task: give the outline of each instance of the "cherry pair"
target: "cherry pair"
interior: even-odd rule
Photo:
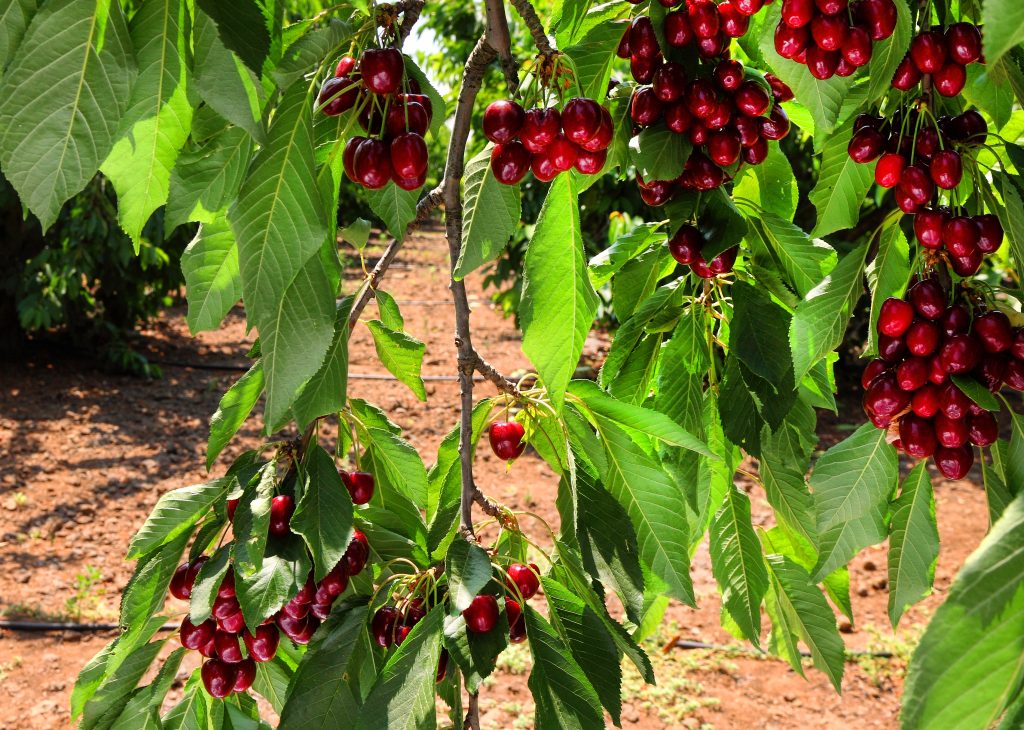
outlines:
[[[979,28],[971,23],[961,22],[950,25],[944,32],[941,27],[924,30],[912,39],[908,52],[896,69],[891,86],[901,91],[909,91],[920,83],[925,75],[930,75],[934,89],[943,96],[952,97],[960,94],[966,83],[966,66],[982,60],[982,37]]]
[[[708,262],[704,259],[701,252],[706,242],[704,236],[697,227],[685,223],[668,241],[669,250],[673,258],[680,264],[689,266],[693,272],[702,278],[708,279],[731,272],[738,254],[738,247],[732,247],[714,257]]]
[[[953,271],[962,276],[972,276],[980,269],[984,255],[994,253],[1002,243],[1004,231],[998,218],[993,213],[973,216],[957,213],[947,207],[921,209],[914,217],[914,232],[921,246],[933,250],[944,250],[948,253]]]

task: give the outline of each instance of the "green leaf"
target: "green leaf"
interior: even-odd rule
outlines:
[[[43,4],[35,14],[0,84],[0,166],[24,205],[40,219],[44,231],[54,223],[64,202],[86,187],[115,143],[119,121],[126,110],[136,72],[134,55],[119,3],[110,1],[52,0]]]
[[[617,238],[610,247],[593,257],[589,263],[589,272],[593,286],[599,287],[607,283],[623,266],[660,239],[663,234],[661,223],[643,223],[635,227],[625,234]]]
[[[911,273],[910,250],[908,241],[898,225],[891,225],[882,232],[877,255],[867,269],[868,286],[871,293],[871,307],[868,331],[868,343],[865,349],[869,354],[877,351],[876,335],[878,318],[882,304],[888,297],[900,297],[905,290]]]
[[[827,675],[837,692],[841,692],[841,682],[844,671],[845,653],[844,645],[836,627],[835,617],[823,594],[811,581],[805,569],[783,555],[767,555],[766,561],[771,573],[772,584],[784,623],[784,630],[799,637],[808,648],[816,667]],[[799,656],[795,661],[799,665]]]
[[[759,205],[762,211],[788,224],[793,218],[796,211],[798,196],[797,182],[790,162],[779,146],[769,144],[769,152],[764,162],[758,165],[741,167],[736,176],[733,191],[733,198],[740,204],[740,198],[745,198]],[[820,274],[815,280],[820,279]]]
[[[788,528],[800,534],[813,544],[816,538],[816,530],[813,500],[806,483],[805,474],[811,454],[817,443],[816,431],[816,415],[812,408],[799,401],[787,416],[781,428],[773,433],[766,427],[762,435],[762,449],[759,464],[759,473],[765,488],[767,500],[775,512],[777,520]]]
[[[485,551],[480,546],[463,539],[456,539],[450,547],[445,559],[445,570],[449,583],[449,591],[454,609],[460,612],[468,608],[472,601],[492,579],[492,571],[490,559]]]
[[[978,405],[987,410],[997,413],[1001,410],[1001,406],[997,398],[984,386],[972,377],[966,376],[951,376],[951,379],[955,386],[965,394]]]
[[[599,374],[599,383],[607,388],[622,369],[629,355],[643,336],[650,321],[674,302],[681,291],[677,281],[661,287],[640,304],[636,311],[619,327]]]
[[[404,240],[408,226],[416,217],[416,209],[419,195],[417,191],[405,191],[392,181],[379,190],[367,190],[365,194],[371,210],[382,220],[393,237],[399,241]]]
[[[785,309],[773,301],[767,293],[749,283],[738,281],[732,287],[734,312],[729,333],[730,349],[750,370],[771,383],[776,384],[792,378],[792,358],[788,348],[788,334],[792,317]]]
[[[314,580],[319,581],[338,564],[348,547],[352,537],[352,501],[341,479],[332,457],[320,446],[314,446],[307,455],[304,470],[306,479],[301,498],[290,521],[292,531],[302,536],[308,546],[314,562]]]
[[[266,132],[261,121],[263,98],[263,90],[259,83],[259,73],[255,74],[234,54],[225,46],[218,34],[216,23],[205,13],[199,10],[195,15],[194,40],[194,87],[204,102],[222,117],[247,132],[260,144],[266,143]]]
[[[207,448],[206,465],[209,470],[223,449],[231,440],[248,417],[263,391],[264,381],[262,363],[258,361],[227,390],[221,398],[217,411],[211,416],[209,438]]]
[[[367,245],[371,231],[371,225],[369,221],[363,218],[357,218],[354,222],[339,231],[339,235],[348,243],[361,252]]]
[[[234,477],[223,477],[203,484],[189,486],[177,489],[163,495],[159,500],[144,524],[131,540],[126,559],[137,559],[170,542],[183,533],[191,530],[201,517],[223,498],[234,483]]]
[[[267,391],[265,423],[268,431],[274,429],[286,414],[300,386],[318,371],[333,337],[336,314],[335,297],[318,253],[327,234],[321,200],[315,181],[311,113],[305,82],[299,82],[284,93],[269,132],[268,142],[251,165],[236,202],[228,214],[238,245],[244,297],[249,323],[259,328]]]
[[[645,181],[666,180],[674,180],[679,177],[690,154],[692,146],[684,135],[676,134],[663,125],[646,128],[629,141],[629,156],[631,162]]]
[[[337,412],[343,409],[347,402],[348,350],[349,331],[348,320],[353,299],[347,298],[338,306],[337,311],[333,338],[323,362],[317,372],[302,388],[293,406],[293,412],[297,421],[305,426],[318,417]]]
[[[848,145],[852,136],[852,121],[847,121],[821,144],[822,156],[817,182],[808,197],[817,211],[817,221],[811,236],[820,237],[838,231],[854,227],[859,219],[860,208],[874,179],[874,164],[860,164],[851,159],[848,153]]]
[[[192,334],[217,329],[224,317],[241,297],[241,281],[239,272],[237,247],[231,230],[224,219],[220,219],[201,225],[194,238],[182,254],[181,266],[187,289],[188,305],[187,323]]]
[[[352,726],[368,687],[360,686],[359,664],[366,660],[368,651],[367,608],[364,604],[350,607],[343,606],[335,609],[317,633],[300,663],[293,680],[288,700],[281,715],[280,730],[291,730],[316,728],[320,730],[340,729]]]
[[[251,575],[258,571],[262,563],[268,539],[271,503],[276,488],[276,463],[272,461],[263,465],[258,472],[258,479],[254,478],[245,484],[232,523],[232,531],[235,538],[235,566],[237,571],[244,575]]]
[[[496,180],[490,165],[490,158],[493,145],[488,145],[467,163],[465,174],[465,193],[462,239],[462,247],[454,274],[457,279],[461,279],[471,272],[492,261],[504,250],[520,222],[522,211],[519,186],[503,185]]]
[[[710,543],[713,573],[721,589],[723,607],[753,644],[759,645],[761,629],[760,607],[768,587],[768,575],[765,567],[760,543],[752,525],[749,496],[733,487],[728,493],[724,504],[711,523]]]
[[[995,207],[1004,228],[1005,234],[1010,243],[1010,250],[1019,268],[1024,260],[1024,193],[1021,186],[1020,178],[1000,172],[993,172],[993,179],[1000,192],[1006,207]]]
[[[222,211],[226,210],[238,192],[253,151],[253,140],[249,133],[238,127],[229,126],[200,145],[187,145],[178,156],[170,175],[168,201],[165,216],[165,228],[170,230],[182,223],[193,221],[209,224],[223,221]],[[237,278],[237,254],[235,260],[235,275]]]
[[[797,307],[793,317],[790,332],[790,341],[792,348],[796,382],[800,381],[815,364],[837,348],[841,342],[853,310],[863,291],[862,280],[868,246],[862,246],[843,257],[830,274],[808,294]]]
[[[351,25],[337,18],[330,18],[327,25],[313,27],[288,46],[283,56],[271,73],[273,78],[280,88],[286,88],[305,74],[315,71],[323,60],[334,55],[339,47],[350,42],[353,32]]]
[[[85,705],[80,726],[81,730],[92,730],[99,727],[108,727],[120,714],[128,703],[130,694],[135,688],[163,646],[166,640],[150,642],[135,650],[105,679]]]
[[[906,477],[899,497],[892,505],[891,533],[888,558],[889,602],[889,617],[894,630],[906,608],[917,602],[931,591],[939,552],[939,537],[936,523],[934,495],[925,462],[921,461]]]
[[[394,298],[386,292],[378,289],[374,293],[374,297],[377,304],[380,315],[380,319],[384,326],[395,331],[404,331],[405,326],[405,322],[398,305]]]
[[[439,93],[425,73],[419,67],[413,58],[403,53],[406,75],[418,83],[422,92],[430,99],[433,113],[429,131],[437,139],[442,128],[448,118],[447,105],[445,98]]]
[[[524,606],[523,610],[533,662],[528,684],[536,705],[534,724],[535,730],[585,730],[602,727],[604,723],[599,696],[576,661],[547,621],[530,606]]]
[[[236,574],[236,585],[237,597],[247,626],[252,630],[277,611],[306,584],[311,565],[304,542],[298,536],[290,535],[284,538],[278,538],[268,544],[259,570],[252,575]]]
[[[997,129],[1004,127],[1010,120],[1014,103],[1014,94],[1011,85],[1007,80],[1001,65],[993,66],[974,63],[967,66],[967,81],[962,92],[965,99],[985,112],[995,123]],[[1001,63],[1009,61],[1004,58]]]
[[[863,425],[851,436],[828,450],[815,464],[810,481],[816,509],[819,559],[812,573],[814,580],[818,581],[850,561],[859,550],[882,541],[887,536],[886,517],[889,498],[894,492],[898,477],[898,467],[895,449],[885,442],[886,432],[868,423]]]
[[[948,598],[936,611],[912,657],[902,702],[901,724],[903,728],[928,729],[991,727],[1019,687],[1024,643],[1024,632],[1020,630],[1024,617],[1024,496],[1018,496],[963,566],[949,591]]]
[[[379,480],[383,479],[399,493],[404,495],[420,508],[426,504],[427,486],[426,470],[418,453],[409,443],[392,433],[381,428],[371,427],[366,429],[367,444],[373,447],[373,455],[384,473],[375,475]],[[387,504],[381,503],[387,509]]]
[[[378,320],[370,320],[366,324],[372,334],[377,354],[383,365],[401,382],[408,386],[419,400],[426,402],[426,391],[421,375],[422,362],[425,351],[424,343],[404,333],[391,330]]]
[[[179,647],[168,656],[151,684],[136,691],[111,726],[111,730],[137,730],[141,728],[160,727],[156,724],[151,724],[155,716],[157,716],[161,705],[175,679],[186,649]]]
[[[263,62],[269,52],[271,39],[263,14],[258,4],[253,0],[197,0],[197,4],[216,24],[223,44],[238,55],[247,66],[258,75],[262,72]]]
[[[186,3],[182,0],[152,0],[141,5],[131,21],[130,32],[140,73],[133,86],[128,108],[121,119],[115,144],[100,169],[110,179],[117,194],[119,222],[134,243],[136,253],[140,251],[142,229],[154,211],[167,202],[172,168],[189,134],[193,110],[186,91]]]
[[[213,604],[217,598],[220,586],[230,566],[232,547],[230,543],[218,548],[210,558],[201,566],[194,583],[189,601],[189,619],[197,626],[211,617]]]
[[[908,3],[903,0],[898,0],[894,3],[897,11],[897,20],[893,34],[887,39],[873,43],[871,58],[868,68],[866,99],[870,104],[885,96],[891,87],[891,81],[899,64],[907,53],[913,33],[913,25]]]
[[[749,453],[759,457],[761,452],[760,437],[764,421],[759,412],[753,389],[748,386],[743,376],[742,365],[735,355],[731,354],[726,357],[725,370],[719,393],[719,411],[725,435],[734,443],[740,446]]]
[[[1024,6],[1011,0],[985,0],[982,4],[982,15],[981,20],[984,27],[983,40],[983,51],[987,64],[994,64],[1008,51],[1024,42]]]
[[[355,726],[358,730],[392,730],[435,727],[435,680],[441,647],[441,632],[443,613],[441,607],[434,607],[413,629],[384,666],[361,711]]]
[[[624,319],[632,316],[642,302],[648,299],[654,292],[658,282],[673,270],[676,266],[666,247],[660,246],[645,251],[631,261],[626,262],[612,281],[612,308],[616,316]]]
[[[446,617],[444,623],[444,646],[449,651],[451,658],[461,671],[464,678],[467,691],[476,692],[484,680],[494,672],[498,656],[508,645],[508,625],[504,610],[504,602],[502,599],[498,623],[493,630],[482,634],[467,631],[464,617],[458,613]]]
[[[192,531],[186,531],[157,550],[140,559],[135,571],[122,592],[119,623],[124,629],[144,625],[157,611],[162,610],[170,581],[177,567]]]
[[[253,684],[253,689],[268,701],[279,717],[286,706],[289,686],[295,673],[280,658],[276,657],[270,661],[257,663],[256,677]]]
[[[667,593],[689,605],[694,605],[693,587],[689,571],[689,559],[687,525],[681,517],[685,514],[685,500],[679,487],[668,475],[659,463],[646,454],[623,430],[610,421],[598,421],[598,431],[604,443],[606,462],[603,466],[602,482],[628,513],[636,531],[641,556],[655,576],[665,582]]]
[[[33,16],[37,11],[39,0],[8,0],[0,11],[0,69],[5,68],[17,49]]]
[[[823,241],[811,238],[794,224],[767,211],[760,211],[747,219],[749,227],[759,238],[772,257],[777,267],[786,277],[793,290],[801,297],[806,296],[834,266],[837,258],[834,249]]]
[[[522,348],[537,370],[556,409],[561,409],[565,389],[577,366],[584,342],[596,315],[598,300],[587,273],[585,255],[580,225],[578,202],[571,176],[562,174],[551,184],[526,254],[520,316],[524,334]]]

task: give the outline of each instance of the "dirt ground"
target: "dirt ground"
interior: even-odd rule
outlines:
[[[232,313],[219,331],[190,338],[179,307],[139,333],[142,346],[154,361],[165,362],[163,379],[152,381],[100,372],[89,361],[49,349],[36,349],[24,363],[0,363],[0,613],[10,617],[110,622],[116,620],[118,597],[133,567],[122,559],[129,539],[162,493],[203,479],[207,421],[221,394],[240,373],[183,367],[179,364],[239,364],[252,340],[239,310]],[[841,624],[849,649],[892,651],[895,659],[861,658],[849,660],[840,698],[823,675],[809,668],[806,681],[780,661],[754,655],[719,626],[719,604],[706,547],[697,554],[692,571],[700,609],[671,604],[659,632],[645,643],[654,661],[659,684],[649,688],[626,666],[623,721],[625,728],[896,728],[904,660],[932,611],[941,603],[959,566],[981,540],[988,524],[984,496],[976,469],[965,482],[935,480],[942,547],[933,595],[907,613],[898,632],[890,630],[886,613],[886,554],[883,546],[865,550],[850,566],[856,625]],[[69,726],[68,698],[79,669],[113,634],[0,632],[0,730],[54,729]],[[423,374],[448,377],[455,372],[452,311],[447,302],[445,244],[436,230],[411,237],[382,286],[401,303],[408,331],[428,344]],[[359,377],[383,372],[364,327],[352,342],[350,393],[384,407],[429,464],[442,437],[458,419],[457,383],[442,380],[427,382],[428,402],[422,405],[401,383]],[[485,447],[477,456],[477,477],[485,493],[515,509],[530,509],[557,526],[556,481],[537,455],[528,453],[508,472]],[[488,728],[529,728],[533,709],[526,683],[530,658],[522,644],[508,651],[481,694],[482,724]],[[526,366],[514,325],[491,306],[477,276],[469,280],[476,347],[499,369],[508,374]],[[853,404],[836,419],[826,416],[820,425],[824,445],[837,441],[864,419]],[[675,636],[735,648],[727,651],[660,651],[660,645]],[[221,471],[231,457],[258,442],[258,427],[250,422],[214,468]],[[755,523],[771,525],[771,512],[758,486],[740,482],[752,494]],[[599,357],[605,342],[593,337],[587,351]],[[196,665],[190,656],[182,670],[182,677]],[[361,272],[350,271],[353,288]],[[373,304],[363,317],[374,317]]]

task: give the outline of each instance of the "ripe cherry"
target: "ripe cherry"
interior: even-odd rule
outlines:
[[[764,162],[768,154],[768,146],[766,138],[760,138],[752,145],[743,149],[742,156],[743,161],[748,164],[756,166]],[[721,185],[721,179],[718,184]],[[711,187],[718,187],[716,185]]]
[[[276,620],[278,626],[285,635],[294,643],[300,645],[308,644],[318,625],[317,621],[313,616],[307,616],[301,619],[294,619],[282,614],[278,614]]]
[[[691,0],[688,6],[689,16],[689,23],[698,39],[710,39],[718,35],[721,25],[721,19],[718,8],[715,3],[710,0]]]
[[[526,638],[526,631],[525,622],[522,609],[518,601],[512,598],[506,598],[505,602],[506,616],[509,626],[509,639],[511,643],[522,643]]]
[[[987,353],[982,357],[981,364],[976,368],[975,373],[976,378],[992,392],[998,392],[1002,386],[1006,372],[1008,360],[1006,354],[996,353]]]
[[[582,144],[590,139],[597,133],[602,121],[602,107],[593,99],[577,97],[569,100],[565,105],[561,113],[561,124],[565,137],[577,144]],[[663,70],[672,64],[667,64],[659,72]],[[679,67],[680,73],[683,68]]]
[[[395,101],[388,110],[385,125],[388,136],[395,137],[405,132],[412,132],[424,137],[429,127],[430,119],[425,107],[420,102],[409,100],[403,102]]]
[[[940,95],[947,97],[954,97],[960,94],[966,84],[966,72],[965,67],[949,60],[942,68],[932,74],[934,86]]]
[[[857,26],[852,26],[848,30],[841,49],[844,60],[857,69],[868,64],[872,56],[872,43],[870,35],[864,28]]]
[[[485,633],[493,629],[498,620],[499,612],[497,600],[494,595],[483,594],[475,597],[470,604],[462,613],[468,630],[473,633]]]
[[[962,177],[962,163],[960,155],[952,150],[943,150],[934,154],[931,161],[930,172],[932,180],[938,187],[948,190],[955,188],[959,184]]]
[[[919,416],[925,418],[931,418],[938,412],[940,403],[938,386],[929,382],[916,391],[912,396],[911,407],[914,413]]]
[[[687,14],[683,11],[669,13],[665,16],[664,27],[664,31],[667,43],[671,46],[676,48],[680,48],[690,44],[694,39],[694,34],[689,22]]]
[[[526,565],[515,563],[508,568],[508,578],[515,584],[524,600],[528,600],[536,594],[540,587],[539,574],[539,570],[535,564]]]
[[[975,247],[969,254],[962,256],[951,256],[951,262],[952,268],[959,276],[966,277],[975,275],[979,270],[984,259],[984,255]]]
[[[930,278],[919,281],[908,290],[907,297],[918,314],[928,320],[935,320],[942,316],[945,309],[945,294],[941,286],[936,280]]]
[[[356,65],[356,60],[350,56],[343,56],[339,61],[335,69],[335,76],[338,77],[346,76],[350,75]]]
[[[977,247],[979,236],[978,227],[974,220],[966,216],[953,216],[944,223],[942,231],[942,241],[954,256],[969,256]]]
[[[526,431],[521,423],[514,421],[497,421],[490,426],[489,433],[489,442],[494,453],[502,460],[509,461],[518,458],[525,450],[526,444],[523,440]]]
[[[607,150],[593,151],[589,151],[578,147],[576,159],[574,166],[576,170],[585,175],[593,175],[598,173],[604,168],[607,158]]]
[[[751,117],[744,115],[740,115],[733,122],[733,127],[739,135],[741,143],[744,147],[754,146],[761,137],[761,117]]]
[[[854,133],[848,145],[848,153],[851,159],[861,164],[867,164],[877,159],[883,154],[885,147],[885,139],[881,133],[872,127],[865,127]]]
[[[630,30],[628,27],[624,32],[620,40],[616,50],[616,55],[622,59],[629,59],[631,54],[629,44]]]
[[[929,373],[929,362],[920,357],[911,357],[901,362],[897,367],[896,372],[897,382],[900,388],[908,392],[912,392],[923,386],[927,382]]]
[[[194,581],[188,582],[188,576],[191,566],[189,563],[182,563],[175,571],[170,582],[169,591],[172,596],[180,600],[189,600]]]
[[[980,363],[982,349],[977,340],[967,335],[954,335],[946,340],[941,347],[940,354],[941,362],[946,372],[952,375],[964,374],[974,369]]]
[[[359,97],[359,91],[357,83],[347,76],[333,77],[326,80],[321,87],[317,100],[318,105],[322,105],[321,111],[328,116],[337,116],[354,107]]]
[[[491,155],[491,169],[498,182],[507,185],[515,185],[521,181],[529,170],[532,159],[532,155],[522,143],[517,140],[496,145],[493,149]]]
[[[822,49],[816,45],[812,45],[807,48],[806,65],[812,76],[819,80],[827,80],[835,75],[842,58],[838,51],[829,51]]]
[[[740,13],[747,16],[755,15],[764,6],[764,0],[732,0],[733,4]]]
[[[360,71],[364,86],[373,93],[381,95],[393,94],[399,90],[404,72],[404,62],[401,52],[396,48],[374,49],[364,50],[360,60]]]
[[[708,155],[719,167],[727,167],[733,164],[739,159],[742,148],[739,137],[736,133],[728,130],[720,130],[710,134],[707,144]]]
[[[725,60],[716,65],[713,72],[713,77],[715,82],[723,91],[732,92],[738,89],[743,82],[744,76],[744,71],[743,66],[739,61],[731,60]]]
[[[931,321],[915,321],[907,331],[905,338],[907,348],[911,355],[919,357],[925,357],[933,354],[937,349],[940,337],[939,327]]]
[[[233,687],[233,692],[243,692],[248,690],[254,683],[256,676],[256,663],[251,659],[245,659],[235,665],[236,671],[236,678]]]
[[[913,88],[921,81],[922,75],[919,69],[917,68],[909,55],[906,55],[898,64],[891,83],[891,86],[901,91],[908,91]]]
[[[354,504],[359,505],[368,503],[372,497],[374,492],[375,483],[373,475],[366,472],[348,472],[340,469],[340,474],[342,481],[349,493]]]
[[[546,149],[545,152],[550,158],[553,165],[558,172],[563,172],[570,169],[575,165],[578,154],[578,148],[563,135],[560,134]]]
[[[680,265],[690,265],[700,256],[700,252],[704,244],[704,239],[698,228],[685,223],[668,242],[670,254]]]
[[[914,218],[914,226],[915,234],[920,244],[926,248],[936,250],[942,247],[942,230],[947,218],[942,211],[926,208],[919,211]]]
[[[519,133],[521,141],[531,153],[536,154],[547,147],[559,135],[561,126],[560,114],[557,109],[553,108],[542,109],[536,108],[527,111]]]
[[[733,38],[739,38],[745,35],[749,28],[749,17],[738,10],[732,0],[726,0],[718,5],[718,13],[720,17],[720,28],[722,33],[728,37]]]
[[[182,621],[179,632],[179,638],[183,647],[192,650],[198,650],[209,642],[214,638],[216,627],[215,623],[211,620],[207,620],[198,625],[193,624],[187,615]]]
[[[715,107],[711,114],[704,120],[704,124],[710,129],[715,130],[720,130],[728,124],[732,117],[733,110],[730,104],[724,101],[720,101]]]
[[[895,415],[907,408],[910,403],[910,394],[906,391],[899,388],[895,374],[886,373],[877,377],[865,392],[863,401],[865,410],[876,426],[885,427]]]
[[[875,173],[875,182],[880,186],[884,188],[892,188],[899,184],[906,166],[906,161],[904,157],[897,153],[887,152],[880,157],[876,166]]]
[[[767,112],[771,104],[771,100],[768,95],[761,86],[752,81],[747,81],[742,84],[734,96],[734,100],[738,109],[743,113],[749,116],[755,117],[760,116]]]
[[[863,388],[867,388],[875,378],[885,372],[888,366],[886,362],[880,359],[874,359],[867,365],[862,373],[861,382]]]
[[[357,529],[353,530],[353,537],[349,545],[343,558],[344,564],[344,570],[347,576],[357,576],[363,569],[369,556],[369,545],[364,533]]]
[[[237,676],[237,669],[233,666],[217,659],[210,659],[204,663],[201,669],[201,677],[206,691],[212,696],[219,699],[225,698],[232,692]]]
[[[889,363],[894,363],[900,360],[904,355],[906,351],[904,339],[901,337],[891,337],[880,333],[878,340],[878,352],[880,358]]]
[[[992,214],[984,214],[975,217],[974,220],[978,228],[979,233],[977,247],[982,253],[989,254],[993,253],[998,250],[1002,243],[1004,231],[998,217]]]
[[[670,61],[661,66],[654,74],[652,85],[652,89],[655,96],[659,101],[666,103],[675,101],[682,97],[686,89],[687,77],[683,65]],[[565,123],[564,118],[565,114],[563,111],[563,128]]]
[[[989,446],[997,440],[998,436],[998,421],[991,412],[985,411],[979,414],[968,417],[968,434],[970,443],[976,446],[982,447]]]
[[[819,48],[826,51],[837,51],[841,49],[846,39],[848,26],[848,20],[841,16],[818,15],[812,20],[811,27],[812,37]]]
[[[214,638],[218,656],[221,660],[231,664],[236,664],[241,661],[243,657],[237,635],[231,634],[218,630],[215,634]]]
[[[435,677],[435,682],[438,683],[442,682],[446,678],[449,660],[449,653],[446,648],[442,648],[440,653],[437,671]]]
[[[976,318],[973,324],[973,331],[986,351],[992,353],[999,353],[1009,349],[1013,341],[1012,327],[1009,318],[1002,311],[992,310]]]
[[[956,63],[964,66],[979,60],[981,56],[982,44],[981,34],[976,26],[971,23],[962,22],[950,25],[946,30],[945,37],[946,48],[950,59]]]
[[[893,0],[862,0],[857,4],[856,9],[865,23],[873,41],[883,40],[893,35],[897,22],[897,10]]]
[[[630,107],[630,115],[633,122],[638,125],[644,127],[652,125],[661,117],[663,106],[653,89],[649,87],[644,87],[637,90],[632,97]]]
[[[1017,359],[1010,359],[1007,364],[1004,374],[1004,378],[1006,385],[1016,390],[1020,391],[1024,390],[1024,361]]]
[[[969,439],[967,419],[951,419],[943,413],[939,413],[935,416],[934,423],[936,437],[940,445],[947,448],[956,448],[965,445]]]
[[[686,95],[686,102],[688,110],[697,118],[703,120],[715,113],[718,103],[718,94],[712,82],[707,79],[695,79],[688,88]]]
[[[792,28],[802,27],[808,25],[813,19],[815,12],[814,4],[813,0],[783,0],[781,12],[782,23]]]
[[[958,448],[947,448],[941,447],[936,450],[935,457],[936,465],[941,473],[948,479],[957,480],[964,478],[970,470],[974,460],[973,450],[967,446],[962,446]]]
[[[941,32],[937,30],[931,30],[920,33],[911,41],[909,54],[915,65],[921,73],[935,73],[945,65],[947,54],[945,40]]]
[[[382,140],[369,138],[362,141],[355,150],[353,161],[353,169],[357,182],[370,189],[381,189],[392,179],[393,173],[391,166],[389,146]]]
[[[794,28],[780,22],[775,31],[774,38],[775,50],[781,57],[791,60],[796,59],[801,53],[805,52],[811,42],[811,36],[809,28],[805,27]]]
[[[926,169],[921,164],[915,164],[907,167],[903,170],[900,180],[899,186],[905,194],[919,206],[923,206],[929,203],[934,193],[934,185]]]
[[[229,633],[236,634],[241,632],[245,626],[245,621],[241,610],[221,618],[218,618],[216,622],[218,628],[222,631]]]
[[[640,187],[640,194],[643,201],[648,205],[654,207],[658,207],[664,205],[671,199],[675,189],[675,183],[671,181],[659,181],[655,180],[646,185]]]
[[[345,571],[346,567],[343,560],[324,577],[319,588],[323,589],[332,601],[346,590],[348,583],[348,577]]]
[[[930,420],[912,413],[904,415],[900,420],[899,429],[900,440],[903,448],[909,456],[920,459],[929,457],[934,453],[937,446],[936,433]]]
[[[398,135],[391,140],[390,147],[390,153],[391,165],[395,175],[402,178],[417,178],[426,170],[428,162],[428,153],[426,143],[421,135],[411,132]]]
[[[249,656],[257,662],[264,662],[272,660],[276,654],[280,638],[280,634],[276,626],[269,624],[258,626],[255,633],[244,632],[243,637]]]
[[[883,302],[879,313],[878,326],[879,332],[891,337],[901,337],[911,325],[914,315],[914,307],[908,302],[899,298],[890,297]]]
[[[280,536],[288,534],[289,530],[289,522],[294,511],[294,499],[289,495],[277,495],[271,500],[269,530],[271,535]]]
[[[959,419],[964,418],[968,415],[970,407],[973,403],[971,399],[951,382],[942,386],[939,395],[941,412],[947,417],[953,419]]]
[[[629,33],[629,49],[632,56],[652,58],[659,52],[657,37],[653,24],[649,17],[641,15],[635,18],[632,22]]]
[[[482,123],[484,135],[491,141],[497,144],[501,144],[509,142],[516,138],[525,120],[525,112],[520,104],[512,100],[499,100],[489,104],[485,110]]]

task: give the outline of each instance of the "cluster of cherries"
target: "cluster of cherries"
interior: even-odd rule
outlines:
[[[431,121],[432,107],[429,97],[421,93],[416,80],[406,78],[403,55],[397,48],[372,48],[364,51],[358,61],[350,56],[343,57],[337,65],[334,77],[327,79],[319,90],[318,103],[325,114],[335,117],[357,107],[359,123],[369,136],[354,136],[346,144],[343,154],[344,167],[349,179],[369,189],[381,189],[393,180],[402,190],[416,190],[425,183],[428,164],[428,151],[424,137]]]
[[[666,15],[663,28],[667,45],[678,50],[693,45],[700,58],[709,59],[725,56],[730,40],[745,35],[749,26],[749,19],[766,4],[763,0],[727,0],[717,4],[711,0],[671,0],[658,0],[662,6],[668,8],[682,7]],[[649,84],[663,60],[652,21],[646,16],[637,16],[621,39],[617,52],[620,58],[629,59],[633,77],[638,83]]]
[[[689,266],[694,273],[701,278],[708,279],[731,272],[738,254],[738,247],[732,247],[714,257],[710,261],[706,261],[701,253],[705,243],[705,238],[698,228],[690,224],[684,224],[668,241],[668,247],[672,256],[679,264]]]
[[[972,276],[980,269],[984,255],[994,253],[1002,243],[1004,232],[998,217],[993,214],[968,215],[943,206],[922,209],[914,216],[914,228],[917,239],[922,247],[936,251],[945,250],[954,271],[961,276]]]
[[[807,66],[810,73],[819,80],[825,80],[835,76],[848,77],[871,60],[874,42],[890,38],[897,24],[897,10],[894,0],[784,0],[781,7],[781,20],[776,28],[774,38],[775,48],[779,55]]]
[[[915,282],[903,299],[889,298],[882,304],[878,322],[878,358],[869,363],[862,376],[864,410],[874,425],[896,433],[895,446],[915,458],[934,457],[938,469],[949,479],[963,479],[974,462],[973,446],[988,446],[999,437],[996,416],[982,408],[952,382],[951,376],[972,378],[994,393],[1005,384],[1017,390],[1024,390],[1024,331],[1012,327],[1007,315],[997,310],[973,311],[963,302],[948,303],[948,296],[936,277],[931,277]]]
[[[926,75],[930,75],[934,89],[943,96],[952,97],[960,93],[966,84],[966,66],[982,60],[982,37],[979,28],[971,23],[961,22],[950,25],[944,32],[941,28],[926,29],[912,39],[908,53],[897,67],[891,83],[894,88],[906,92],[917,86]]]
[[[585,175],[597,174],[603,168],[614,133],[613,122],[609,111],[591,98],[579,97],[568,100],[560,112],[556,107],[524,109],[517,101],[505,99],[493,102],[484,110],[483,131],[486,138],[495,144],[491,154],[491,167],[496,179],[506,185],[517,185],[531,169],[540,182],[548,182],[559,174],[574,168]]]

